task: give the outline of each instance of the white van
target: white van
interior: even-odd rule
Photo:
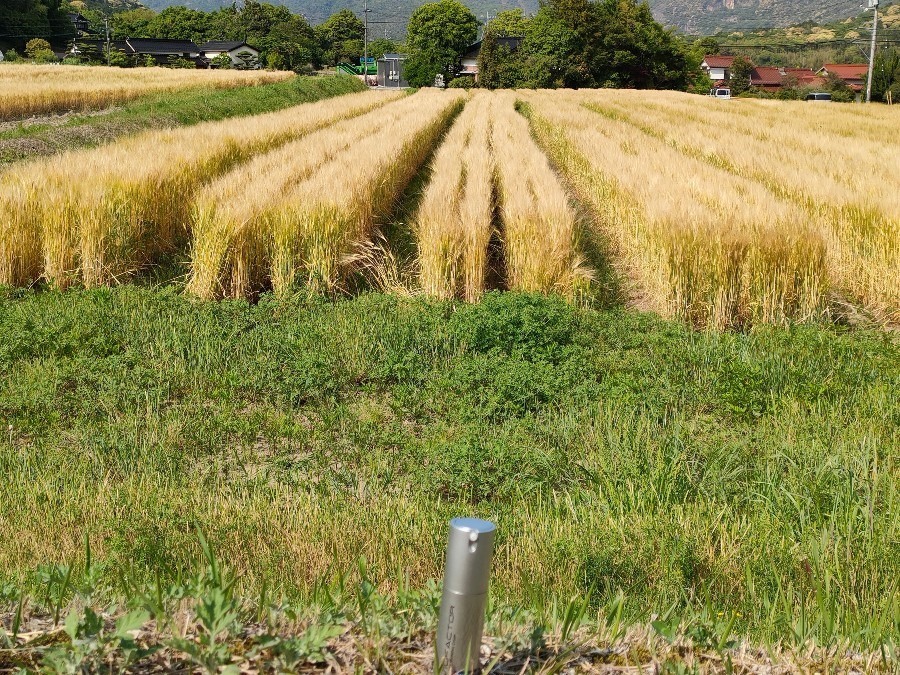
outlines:
[[[731,99],[731,92],[730,88],[715,88],[711,89],[709,95],[716,98],[721,99]]]

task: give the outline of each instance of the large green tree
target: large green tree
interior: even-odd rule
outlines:
[[[348,62],[355,63],[363,54],[364,48],[363,41],[365,29],[363,21],[348,9],[344,9],[329,17],[324,23],[317,27],[316,31],[322,51],[323,62],[329,65],[335,65],[341,62]]]
[[[129,37],[155,37],[151,31],[150,27],[156,15],[152,10],[142,8],[116,13],[111,17],[110,24],[112,37],[116,39],[123,39]]]
[[[753,65],[750,60],[742,56],[737,56],[732,63],[729,84],[732,94],[737,95],[747,92],[750,88]]]
[[[63,47],[67,41],[74,37],[74,28],[60,8],[60,0],[0,0],[0,49],[15,48],[21,53],[29,40],[36,38],[44,39],[56,46]]]
[[[450,81],[458,71],[458,65],[461,56],[477,37],[478,21],[472,12],[463,4],[457,0],[441,0],[437,2],[426,3],[415,10],[410,18],[407,30],[407,43],[409,55],[406,65],[406,74],[408,82],[413,86],[427,86],[432,84],[436,75],[443,74],[446,83]]]
[[[210,31],[210,14],[200,11],[181,6],[172,6],[165,9],[154,17],[147,23],[146,31],[152,38],[191,40],[198,42],[205,41]]]
[[[486,35],[488,27],[498,37],[521,37],[525,35],[528,29],[529,23],[529,19],[521,8],[517,8],[499,12],[496,17],[492,18],[486,27]]]

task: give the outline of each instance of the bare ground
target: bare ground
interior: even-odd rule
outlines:
[[[482,645],[482,672],[497,675],[523,675],[527,673],[605,674],[620,673],[677,673],[765,675],[785,675],[791,673],[896,673],[898,665],[880,652],[862,653],[845,647],[819,648],[811,646],[800,651],[779,647],[763,648],[745,643],[725,649],[704,648],[682,639],[669,643],[649,627],[634,627],[614,641],[589,627],[577,630],[564,643],[558,636],[546,635],[535,641],[533,630],[523,626],[504,638],[486,636]],[[250,624],[224,642],[231,655],[230,665],[247,674],[281,672],[342,674],[347,673],[402,673],[408,675],[435,675],[431,632],[419,629],[401,637],[392,637],[358,622],[347,622],[316,657],[302,659],[286,668],[283,653],[269,643],[303,636],[309,629],[308,623],[296,622],[275,626],[258,623]],[[198,630],[189,611],[184,611],[164,630],[158,630],[154,621],[131,633],[142,647],[156,647],[155,653],[130,664],[124,663],[120,652],[107,652],[84,664],[82,672],[102,670],[140,674],[165,673],[182,674],[202,672],[187,655],[168,644],[175,635],[199,645]],[[35,615],[23,623],[17,637],[0,630],[0,675],[41,669],[48,650],[72,645],[71,638],[47,615]],[[8,631],[14,617],[7,612],[0,623]],[[112,617],[106,617],[108,626],[112,628]]]

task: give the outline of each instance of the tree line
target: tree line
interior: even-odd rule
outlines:
[[[483,31],[478,59],[479,71],[478,86],[493,88],[603,87],[677,89],[705,93],[712,84],[699,68],[705,54],[719,52],[715,38],[688,39],[654,20],[648,3],[635,0],[542,0],[538,12],[529,17],[520,9],[502,11],[483,27],[470,9],[458,0],[440,0],[421,5],[410,16],[405,44],[382,38],[368,42],[370,57],[393,51],[407,53],[406,80],[413,86],[430,86],[439,74],[450,86],[472,86],[472,76],[460,77],[461,61]],[[364,23],[353,11],[344,8],[316,27],[283,6],[251,0],[207,12],[176,5],[157,13],[142,7],[116,12],[109,18],[112,39],[131,37],[191,40],[199,44],[211,40],[245,41],[260,50],[260,66],[302,73],[344,62],[357,63],[364,52]],[[66,13],[81,12],[98,35],[104,32],[104,16],[81,0],[6,0],[0,11],[0,44],[23,46],[29,38],[45,38],[57,46],[75,37]],[[900,58],[895,52],[882,54],[876,64],[875,97],[879,100],[890,91],[896,101],[900,84]],[[749,89],[749,61],[736,63],[734,89]],[[833,91],[840,97],[842,83],[834,82]],[[790,97],[795,89],[786,87],[783,96]]]

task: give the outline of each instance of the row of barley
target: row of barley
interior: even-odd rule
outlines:
[[[502,247],[502,267],[508,289],[572,295],[591,278],[578,256],[575,215],[564,190],[546,157],[530,137],[527,121],[515,110],[515,96],[510,92],[477,92],[453,127],[433,162],[432,178],[423,197],[415,225],[422,290],[441,298],[461,297],[472,302],[483,292],[488,271],[490,241],[495,233]]]
[[[716,106],[698,105],[689,96],[669,94],[663,106],[659,97],[631,91],[615,96],[596,91],[586,98],[586,105],[603,114],[614,115],[687,156],[697,158],[728,174],[760,184],[770,192],[772,202],[796,205],[812,228],[820,232],[827,245],[828,271],[833,288],[842,298],[866,308],[873,317],[895,323],[900,321],[900,191],[897,178],[900,168],[900,148],[896,137],[897,114],[886,107],[863,115],[849,106],[772,105],[754,104],[750,111],[735,115]],[[857,124],[873,127],[859,138],[855,133]]]
[[[293,77],[291,73],[266,71],[206,70],[155,68],[142,68],[90,67],[28,64],[0,66],[0,119],[18,119],[32,115],[102,108],[122,103],[148,94],[170,92],[197,87],[221,89],[270,83]]]
[[[623,274],[630,279],[636,303],[666,316],[680,317],[696,325],[726,328],[762,323],[783,323],[819,317],[826,305],[828,287],[824,253],[826,244],[798,207],[773,201],[768,190],[753,181],[730,175],[698,159],[681,154],[667,144],[610,115],[603,116],[584,107],[581,93],[536,93],[523,95],[530,107],[534,131],[583,199],[594,208],[600,226],[612,243]]]
[[[278,293],[301,287],[330,292],[343,282],[349,267],[347,262],[358,245],[368,240],[375,224],[390,215],[400,194],[431,152],[448,123],[463,105],[463,93],[425,90],[372,113],[332,127],[258,158],[207,187],[197,198],[193,211],[194,238],[188,291],[203,298],[248,296],[269,285]]]
[[[18,165],[0,175],[0,284],[25,285],[41,279],[61,288],[79,282],[89,287],[125,278],[133,271],[184,244],[193,196],[202,186],[258,153],[265,153],[337,121],[370,111],[394,97],[365,92],[298,106],[266,115],[208,123],[172,130],[149,132],[95,149],[77,151]]]

